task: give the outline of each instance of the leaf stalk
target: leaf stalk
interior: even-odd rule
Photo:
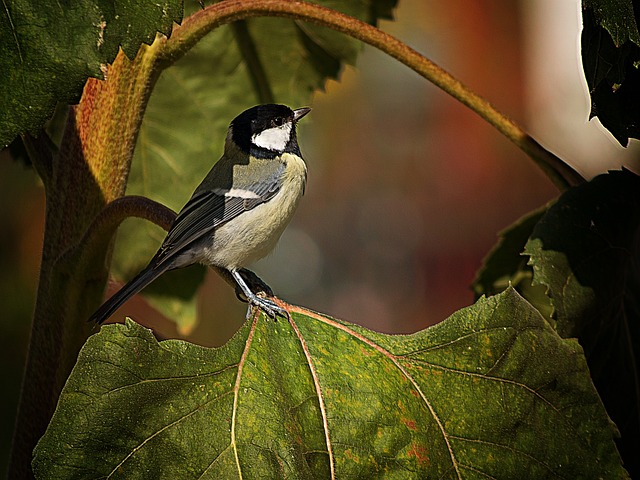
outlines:
[[[218,26],[253,17],[264,16],[282,17],[311,22],[346,34],[378,49],[396,59],[471,109],[484,119],[531,158],[553,183],[561,190],[584,182],[584,178],[568,164],[543,147],[515,122],[499,111],[490,103],[436,64],[398,39],[367,23],[328,8],[300,1],[260,0],[224,0],[194,14],[186,19],[180,26],[176,27],[159,54],[165,62],[171,63],[177,60],[205,35]]]

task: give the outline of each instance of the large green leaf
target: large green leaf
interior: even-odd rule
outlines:
[[[310,24],[275,18],[255,18],[238,25],[223,26],[208,35],[182,59],[163,73],[154,89],[140,131],[127,192],[153,198],[177,211],[184,205],[197,185],[222,154],[225,135],[230,121],[244,109],[271,99],[262,97],[255,85],[262,82],[257,77],[261,69],[274,101],[287,104],[294,108],[308,104],[314,91],[322,87],[328,78],[336,78],[344,63],[354,63],[362,44],[342,34]],[[135,222],[124,226],[119,234],[121,248],[117,247],[114,258],[113,273],[120,281],[129,278],[143,267],[156,250],[163,237],[154,226]],[[359,2],[333,0],[316,2],[374,24],[380,18],[390,18],[394,0],[370,0]],[[152,298],[152,303],[186,329],[193,325],[193,296],[181,300],[173,299],[170,313]],[[156,293],[169,300],[172,293],[170,284],[168,289],[157,288]],[[304,153],[305,119],[301,124],[300,144]],[[186,301],[183,313],[177,309],[181,301]],[[246,52],[254,50],[254,56]]]
[[[621,431],[620,450],[627,467],[634,477],[640,476],[640,462],[637,454],[640,449],[640,309],[640,177],[628,171],[617,171],[597,177],[588,184],[570,190],[563,194],[536,226],[525,250],[534,269],[534,282],[547,286],[553,305],[559,334],[564,337],[577,337],[584,348],[593,378],[610,415]]]
[[[102,77],[101,67],[114,59],[120,45],[128,56],[134,57],[141,43],[152,43],[157,31],[170,34],[173,22],[180,21],[182,16],[182,2],[178,0],[75,0],[71,2],[40,2],[32,0],[4,1],[0,13],[0,110],[0,149],[10,143],[15,136],[25,131],[38,132],[53,112],[56,102],[72,103],[76,102],[88,77]]]
[[[582,62],[592,101],[591,117],[597,116],[603,124],[623,146],[627,145],[629,137],[640,138],[640,34],[638,30],[637,19],[640,12],[636,11],[634,16],[634,6],[632,0],[583,0],[583,29],[581,38]]]
[[[436,326],[410,336],[389,336],[293,307],[292,319],[274,322],[261,316],[249,320],[227,345],[213,350],[176,340],[157,342],[151,332],[132,322],[107,326],[88,340],[65,387],[52,422],[36,448],[33,465],[37,478],[227,478],[504,478],[627,478],[612,440],[615,432],[592,384],[580,346],[573,340],[562,340],[535,309],[510,288],[500,295],[479,301]]]

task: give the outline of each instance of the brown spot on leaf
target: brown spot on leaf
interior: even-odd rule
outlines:
[[[414,444],[411,445],[409,450],[407,454],[410,458],[415,457],[418,463],[423,466],[430,464],[430,460],[428,454],[428,452],[426,448],[420,445]]]
[[[417,421],[404,418],[402,418],[401,421],[410,429],[414,431],[418,430],[417,429],[416,422]]]

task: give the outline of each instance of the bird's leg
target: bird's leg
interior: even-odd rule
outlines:
[[[255,294],[259,296],[262,294],[268,297],[273,297],[274,293],[272,289],[259,277],[252,271],[244,268],[238,270],[238,272],[241,276],[251,291]],[[242,292],[244,294],[241,289],[237,288],[236,293],[237,295]]]
[[[237,271],[242,277],[246,284],[253,293],[259,296],[263,295],[269,297],[275,296],[272,289],[253,272],[244,268],[242,268]],[[235,289],[235,294],[240,301],[247,303],[248,301],[243,291],[235,280],[230,271],[221,267],[211,266],[225,281]]]
[[[247,317],[249,317],[253,307],[257,307],[264,311],[267,315],[275,320],[277,316],[287,317],[287,312],[276,304],[271,300],[267,298],[258,297],[249,287],[238,269],[234,269],[229,271],[238,285],[249,302]],[[253,280],[258,279],[259,284],[264,285],[269,292],[271,292],[270,288],[252,272],[243,269],[243,273],[249,272],[254,276],[250,279]]]

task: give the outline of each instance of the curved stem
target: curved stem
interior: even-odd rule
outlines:
[[[145,219],[155,224],[168,231],[176,217],[176,213],[171,209],[160,203],[143,196],[131,195],[127,195],[114,200],[105,206],[105,207],[96,218],[89,228],[84,239],[80,243],[86,246],[86,242],[90,242],[97,237],[109,237],[113,236],[114,231],[126,218],[133,217]]]
[[[174,211],[160,203],[143,196],[129,195],[118,198],[107,204],[90,225],[82,238],[77,245],[69,249],[59,258],[58,262],[78,262],[77,255],[81,256],[87,252],[99,251],[98,246],[106,242],[110,242],[113,237],[118,226],[127,218],[134,217],[145,219],[168,231],[176,216]],[[79,261],[81,265],[87,262],[85,258]]]
[[[159,51],[159,57],[163,62],[171,63],[177,60],[205,35],[216,27],[236,21],[259,16],[277,16],[312,22],[341,32],[377,48],[401,62],[470,108],[488,122],[529,156],[561,190],[584,182],[584,178],[570,166],[543,147],[517,124],[499,111],[485,99],[478,95],[446,71],[396,38],[366,23],[333,10],[316,5],[298,1],[264,0],[225,0],[208,7],[185,19],[181,26],[175,28],[172,35]]]

